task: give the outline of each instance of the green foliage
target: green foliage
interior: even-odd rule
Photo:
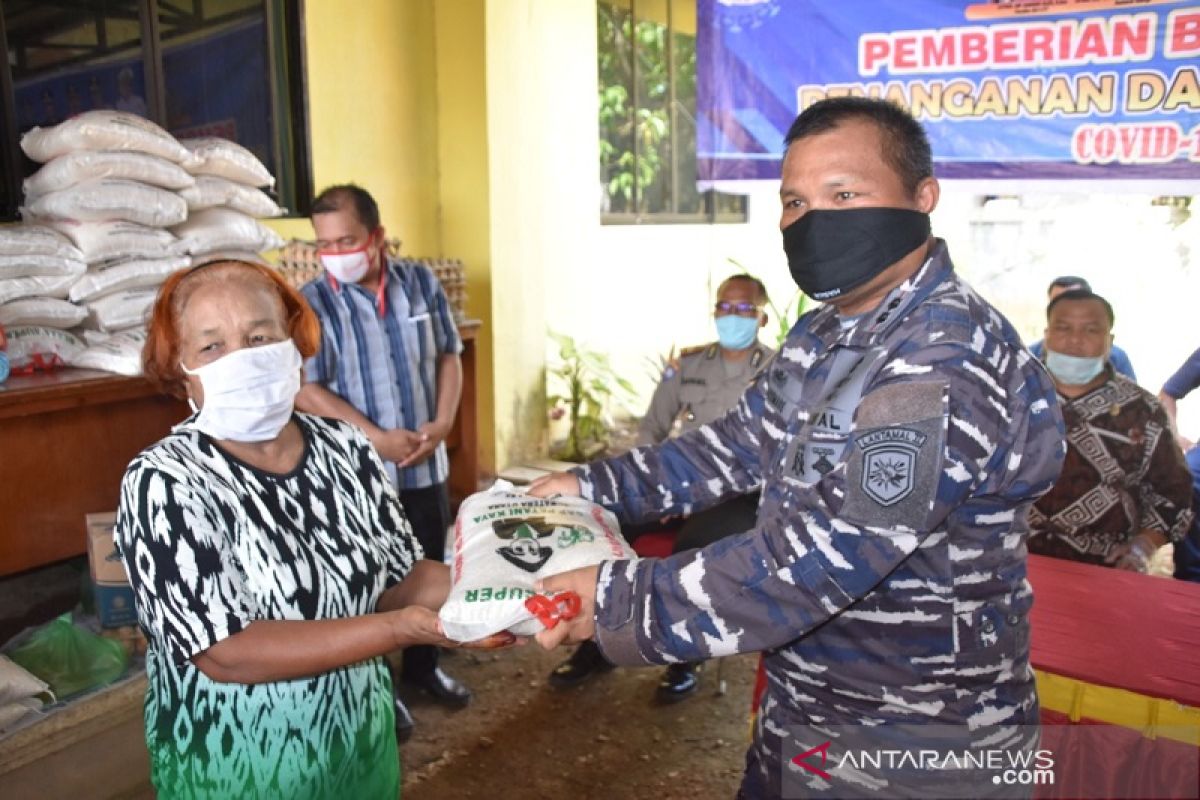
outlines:
[[[675,111],[691,116],[686,103],[694,104],[696,60],[694,38],[677,34],[672,37],[666,25],[650,20],[635,20],[628,8],[619,8],[602,1],[597,3],[598,35],[600,158],[601,175],[608,192],[611,212],[645,212],[662,203],[664,194],[669,192],[672,117],[669,60],[674,46]],[[681,125],[674,142],[680,153],[695,152],[694,126]]]
[[[546,398],[551,417],[557,419],[565,415],[570,423],[567,439],[551,455],[566,461],[583,462],[602,454],[608,446],[611,427],[607,415],[608,406],[611,401],[623,402],[632,398],[635,392],[632,385],[614,371],[606,354],[593,352],[580,347],[571,336],[552,332],[548,333],[559,346],[559,363],[548,368],[548,381],[552,393]]]

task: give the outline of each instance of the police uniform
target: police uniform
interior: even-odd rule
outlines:
[[[1034,678],[1028,659],[1031,590],[1025,576],[1028,508],[1055,482],[1065,455],[1063,422],[1051,380],[1003,317],[955,275],[943,241],[933,240],[928,261],[869,314],[846,321],[829,305],[801,317],[779,352],[730,413],[662,445],[575,469],[583,494],[631,519],[686,513],[762,483],[758,522],[753,530],[671,558],[608,562],[601,567],[596,600],[596,640],[607,658],[620,665],[673,662],[763,650],[767,681],[743,780],[743,797],[893,792],[933,796],[928,786],[906,786],[849,768],[818,775],[792,761],[830,739],[829,726],[866,727],[896,744],[921,745],[929,726],[949,725],[964,745],[1033,747],[1028,728],[1039,720]],[[936,769],[922,778],[946,780]]]
[[[769,348],[756,342],[748,356],[738,360],[727,360],[722,357],[719,344],[715,342],[707,345],[684,349],[680,354],[677,364],[668,364],[654,393],[649,407],[639,426],[638,445],[655,444],[673,435],[696,428],[717,418],[735,406],[742,393],[758,371],[775,352]]]

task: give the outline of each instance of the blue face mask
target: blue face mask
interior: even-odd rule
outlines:
[[[1071,386],[1086,385],[1099,375],[1104,368],[1105,356],[1091,357],[1077,357],[1059,353],[1046,349],[1044,363],[1053,376],[1062,383]]]
[[[720,345],[728,350],[740,350],[748,348],[755,342],[759,325],[759,317],[746,317],[731,314],[717,317],[715,321]]]

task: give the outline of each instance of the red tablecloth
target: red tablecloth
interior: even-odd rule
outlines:
[[[1031,622],[1031,662],[1036,669],[1090,683],[1176,701],[1188,706],[1200,707],[1200,584],[1146,575],[1041,556],[1029,556],[1029,579],[1035,590]]]

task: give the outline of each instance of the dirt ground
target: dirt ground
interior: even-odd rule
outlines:
[[[727,692],[717,695],[718,662],[706,663],[698,693],[675,705],[656,705],[653,696],[662,668],[617,669],[598,676],[578,688],[562,691],[547,686],[546,676],[570,651],[547,652],[532,644],[499,653],[453,652],[443,657],[442,667],[475,691],[472,705],[461,711],[446,711],[418,692],[405,695],[417,724],[413,738],[401,746],[404,800],[479,798],[489,800],[586,800],[590,798],[655,798],[661,800],[726,800],[733,797],[740,781],[749,732],[749,707],[757,655],[724,658],[721,670]]]

